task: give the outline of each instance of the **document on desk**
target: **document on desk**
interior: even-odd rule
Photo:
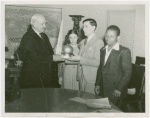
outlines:
[[[111,108],[111,106],[109,102],[108,98],[92,99],[86,99],[78,97],[74,97],[76,98],[71,98],[70,100],[81,103],[85,104],[89,107],[96,108]]]
[[[85,99],[78,97],[73,97],[75,98],[71,98],[70,100],[81,103],[86,104],[86,99]]]
[[[111,108],[111,106],[109,102],[108,98],[103,98],[99,99],[88,99],[86,100],[87,104],[87,106],[94,108]]]

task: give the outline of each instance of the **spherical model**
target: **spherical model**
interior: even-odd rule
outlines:
[[[73,49],[70,45],[66,45],[62,47],[64,48],[62,50],[65,58],[66,57],[67,58],[71,56],[72,53],[73,55]]]

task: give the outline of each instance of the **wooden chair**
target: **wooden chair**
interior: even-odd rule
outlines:
[[[140,64],[145,64],[145,57],[142,57],[136,56],[136,59],[135,64],[142,65]]]
[[[145,65],[145,57],[142,57],[136,56],[136,59],[135,64],[141,65]],[[145,111],[145,83],[144,86],[142,96],[142,103],[143,111]]]
[[[132,74],[129,85],[129,88],[135,88],[136,90],[135,94],[133,95],[127,95],[127,97],[122,100],[121,105],[122,107],[122,105],[126,105],[128,109],[128,111],[132,112],[131,111],[131,106],[129,106],[133,103],[137,103],[138,109],[138,111],[143,112],[142,107],[142,102],[143,98],[142,100],[143,94],[143,88],[145,81],[145,68],[146,67],[142,66],[136,64],[132,64]]]

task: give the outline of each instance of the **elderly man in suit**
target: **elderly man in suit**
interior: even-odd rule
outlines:
[[[101,49],[100,56],[100,65],[97,72],[97,76],[95,84],[95,90],[96,94],[99,94],[104,97],[107,97],[117,105],[118,105],[120,99],[121,101],[121,98],[125,97],[126,93],[127,86],[130,80],[130,79],[132,72],[131,53],[129,49],[120,45],[119,44],[118,42],[120,34],[120,29],[116,26],[112,25],[107,28],[106,33],[105,39],[107,44],[104,48]]]
[[[81,41],[79,45],[80,45],[80,50],[79,55],[74,54],[76,55],[72,57],[71,56],[71,60],[79,60],[78,71],[77,75],[79,80],[80,86],[80,90],[83,90],[87,92],[92,93],[94,94],[94,90],[96,77],[97,70],[99,65],[100,57],[100,50],[104,45],[103,41],[96,36],[95,31],[97,27],[97,24],[95,20],[93,19],[87,19],[83,21],[83,26],[84,26],[83,30],[86,37],[87,35],[87,38]]]
[[[34,14],[31,19],[31,23],[28,28],[26,33],[23,35],[20,46],[19,47],[17,52],[21,60],[23,60],[23,64],[21,72],[21,88],[26,88],[45,87],[56,87],[56,83],[57,84],[54,79],[54,70],[53,61],[60,61],[61,59],[61,57],[57,55],[54,55],[54,53],[50,42],[47,36],[44,32],[44,30],[46,27],[46,22],[45,17],[39,14]]]

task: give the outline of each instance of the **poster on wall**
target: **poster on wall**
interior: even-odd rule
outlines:
[[[39,14],[43,15],[46,19],[47,21],[46,28],[45,32],[49,38],[50,41],[52,45],[52,47],[55,47],[57,42],[60,26],[62,18],[62,10],[61,8],[57,8],[45,7],[41,6],[41,8],[38,4],[38,8],[36,5],[29,6],[31,5],[26,6],[8,5],[6,5],[5,8],[5,37],[8,37],[5,39],[8,49],[9,47],[9,52],[7,52],[6,57],[6,58],[10,58],[11,56],[20,44],[21,39],[26,32],[28,27],[30,23],[31,17],[34,14]]]

